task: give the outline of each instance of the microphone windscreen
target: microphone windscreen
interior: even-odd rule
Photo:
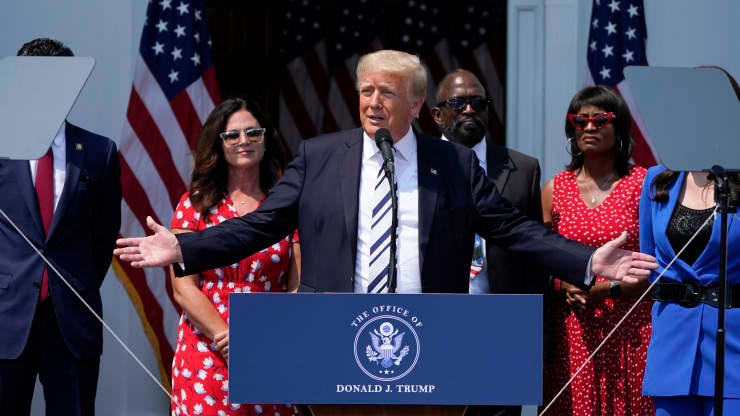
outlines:
[[[394,143],[393,142],[391,134],[388,129],[384,128],[381,128],[376,131],[375,135],[375,139],[376,145],[380,146],[381,143],[386,142],[390,144]]]

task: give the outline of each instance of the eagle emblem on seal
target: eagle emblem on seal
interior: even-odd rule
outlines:
[[[404,332],[399,333],[390,322],[385,321],[376,329],[369,333],[371,338],[372,346],[367,344],[366,351],[367,360],[376,364],[380,364],[385,369],[392,367],[393,365],[400,366],[403,359],[409,352],[409,345],[404,346],[403,343]]]

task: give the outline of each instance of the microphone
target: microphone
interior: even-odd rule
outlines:
[[[375,140],[376,144],[380,150],[384,161],[383,166],[386,178],[389,182],[391,194],[392,215],[392,219],[390,240],[389,267],[387,279],[388,279],[388,293],[395,293],[397,285],[396,251],[397,243],[398,213],[398,198],[395,183],[393,144],[392,136],[387,129],[381,128],[375,132]]]
[[[394,173],[393,139],[388,129],[382,128],[375,132],[375,141],[377,146],[380,150],[383,158],[386,175],[390,181]]]

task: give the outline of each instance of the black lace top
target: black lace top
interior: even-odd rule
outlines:
[[[676,253],[683,247],[704,222],[712,213],[715,208],[710,208],[702,210],[697,210],[685,207],[679,203],[676,207],[669,222],[666,234],[671,245]],[[679,257],[682,260],[691,265],[695,262],[709,242],[711,236],[713,223],[714,219],[711,219]]]

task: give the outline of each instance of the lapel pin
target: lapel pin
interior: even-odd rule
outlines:
[[[430,168],[431,174],[436,175],[438,174],[437,170],[435,168],[431,168],[431,170]]]
[[[83,145],[80,143],[76,143],[76,150],[78,151],[82,151],[83,149]]]

